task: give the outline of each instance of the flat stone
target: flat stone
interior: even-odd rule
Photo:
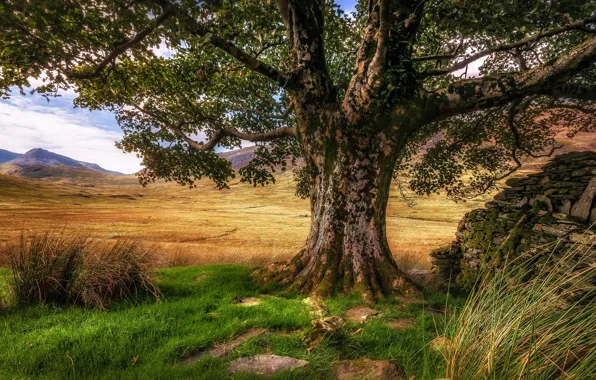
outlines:
[[[507,199],[506,193],[503,190],[496,195],[494,197],[495,200],[502,201],[506,201]]]
[[[525,205],[526,204],[528,204],[528,198],[529,197],[525,196],[516,204],[516,207],[521,207]]]
[[[589,223],[592,224],[596,223],[596,207],[592,209],[590,214]]]
[[[357,307],[344,312],[344,318],[350,322],[363,323],[367,322],[371,318],[382,313],[381,312],[367,307]]]
[[[596,235],[592,235],[577,233],[572,233],[569,235],[569,239],[571,242],[588,245],[596,243]]]
[[[423,286],[424,287],[429,286],[433,279],[433,274],[430,270],[422,269],[413,269],[407,271],[407,274],[410,279],[416,283]]]
[[[199,360],[204,357],[210,356],[208,357],[218,358],[223,357],[227,355],[233,350],[253,337],[259,336],[267,331],[264,329],[251,329],[242,334],[231,341],[221,345],[219,345],[209,350],[200,352],[192,355],[185,359],[185,363],[189,364]]]
[[[412,296],[406,295],[400,295],[395,297],[396,299],[404,304],[418,303],[422,303],[424,301]]]
[[[193,279],[193,281],[197,282],[201,281],[207,277],[208,277],[208,274],[207,273],[203,273]]]
[[[558,220],[564,221],[567,220],[567,214],[563,213],[552,213],[552,217]]]
[[[407,379],[395,364],[385,360],[372,360],[365,358],[364,359],[348,360],[337,362],[332,369],[333,378],[339,380],[362,380],[385,379]]]
[[[553,226],[546,225],[542,225],[541,227],[541,231],[547,234],[561,238],[567,235],[572,231],[577,229],[577,226],[573,225],[559,224],[555,225],[551,225]]]
[[[592,203],[594,198],[596,194],[596,177],[594,177],[589,183],[584,192],[580,198],[573,206],[571,210],[571,216],[575,217],[583,221],[588,221],[590,215]]]
[[[522,185],[524,178],[517,177],[513,177],[508,179],[507,179],[505,183],[507,186],[514,187],[518,187]]]
[[[262,301],[261,299],[254,297],[247,297],[240,299],[237,303],[237,305],[242,306],[248,307],[257,305],[261,303]]]
[[[570,214],[571,208],[572,205],[570,200],[566,200],[562,203],[564,204],[559,208],[558,212],[562,214],[569,215]]]
[[[414,319],[408,318],[403,318],[401,319],[397,319],[391,320],[387,323],[388,327],[389,327],[394,330],[399,330],[399,331],[415,327],[415,323]]]
[[[231,362],[228,367],[229,373],[248,372],[263,376],[271,376],[284,371],[300,368],[307,366],[310,362],[306,361],[284,356],[273,355],[258,355],[250,357],[245,357],[236,359]]]
[[[547,211],[552,212],[553,210],[552,202],[551,201],[547,196],[540,194],[535,197],[535,201],[538,201],[545,205],[547,207]]]

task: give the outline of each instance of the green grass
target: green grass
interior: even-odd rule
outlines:
[[[309,367],[277,376],[284,379],[327,378],[334,361],[364,357],[395,360],[409,376],[415,375],[417,379],[432,379],[445,376],[444,358],[426,346],[440,331],[444,331],[444,319],[424,312],[421,306],[411,305],[405,307],[396,300],[385,300],[373,306],[384,314],[364,325],[348,324],[344,327],[346,339],[340,340],[324,340],[309,352],[302,339],[312,324],[310,311],[301,298],[260,289],[251,281],[249,268],[236,265],[213,265],[200,267],[171,268],[160,270],[158,283],[165,297],[163,301],[142,300],[134,304],[122,302],[113,304],[106,312],[74,307],[55,308],[47,306],[12,307],[0,312],[0,331],[2,346],[0,353],[0,378],[119,379],[210,379],[231,378],[226,371],[227,364],[234,358],[268,352],[310,361]],[[265,328],[268,333],[251,339],[222,359],[205,358],[188,366],[181,362],[182,356],[228,340],[250,328]],[[326,300],[330,313],[338,316],[349,308],[362,303],[355,296]],[[385,324],[390,318],[415,317],[417,327],[401,332],[392,330]],[[244,307],[234,304],[234,297],[259,296],[264,300],[258,306]],[[439,307],[445,303],[445,298],[435,294],[428,299],[430,306]],[[9,272],[0,270],[0,282],[9,280]],[[208,273],[208,277],[198,282],[192,280],[202,273]],[[246,375],[237,375],[232,378],[254,378]],[[360,333],[350,336],[360,328]]]

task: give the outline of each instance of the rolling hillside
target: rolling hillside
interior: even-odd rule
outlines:
[[[19,155],[15,158],[5,163],[7,164],[23,168],[30,167],[53,166],[60,166],[58,165],[81,169],[87,169],[114,175],[124,175],[121,173],[108,170],[103,168],[96,164],[76,160],[69,157],[54,153],[41,148],[37,148],[28,151],[25,154]]]

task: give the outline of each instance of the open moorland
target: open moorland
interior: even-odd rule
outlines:
[[[94,239],[114,239],[127,238],[138,239],[152,245],[163,257],[165,265],[197,265],[215,263],[261,264],[289,259],[299,251],[307,236],[310,221],[308,201],[296,197],[291,173],[284,173],[273,186],[255,187],[236,180],[225,190],[216,190],[211,182],[201,180],[195,190],[168,183],[157,183],[144,188],[139,185],[134,177],[100,177],[96,181],[87,177],[85,187],[68,183],[29,179],[0,175],[0,241],[12,241],[24,230],[44,230],[50,227],[88,233]],[[440,194],[429,197],[411,197],[417,204],[409,208],[404,202],[395,188],[391,195],[387,213],[387,226],[390,245],[397,259],[419,268],[429,268],[428,252],[452,240],[459,220],[465,212],[482,204],[489,196],[464,203],[453,203]]]

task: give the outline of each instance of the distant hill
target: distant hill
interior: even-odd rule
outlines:
[[[6,162],[10,161],[17,158],[21,156],[21,154],[16,153],[1,149],[0,150],[0,164]]]
[[[248,147],[226,152],[219,153],[219,156],[231,162],[234,170],[237,170],[247,165],[255,156],[256,146]]]
[[[243,167],[247,165],[255,156],[256,146],[252,146],[244,148],[238,149],[226,152],[219,153],[219,156],[231,162],[234,170],[238,170]],[[286,168],[289,170],[295,167],[288,160]],[[298,166],[303,165],[303,161],[300,159],[297,163]],[[276,170],[281,168],[277,167]]]
[[[21,168],[51,166],[60,166],[58,165],[82,169],[87,169],[114,175],[125,175],[121,173],[105,169],[96,164],[76,160],[69,157],[54,153],[40,148],[36,148],[29,151],[24,154],[20,155],[5,163],[13,166],[17,166]]]

